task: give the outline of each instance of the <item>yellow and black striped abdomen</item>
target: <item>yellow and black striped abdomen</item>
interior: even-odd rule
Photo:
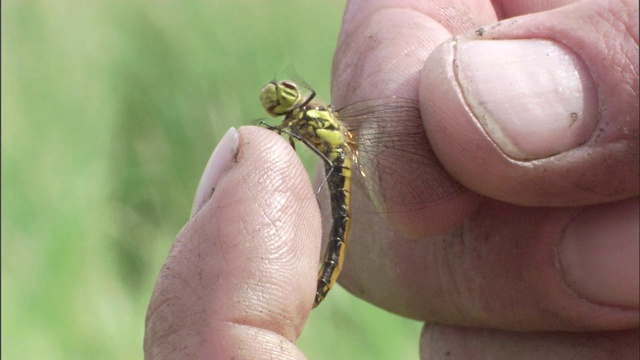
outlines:
[[[352,161],[350,148],[346,145],[330,149],[334,158],[331,164],[325,164],[326,183],[329,189],[331,205],[332,222],[324,255],[323,262],[319,271],[316,295],[314,303],[314,307],[320,303],[335,283],[342,268],[346,253],[346,247],[348,242],[351,220],[351,213],[350,209],[351,201],[350,195],[351,179],[351,167]]]

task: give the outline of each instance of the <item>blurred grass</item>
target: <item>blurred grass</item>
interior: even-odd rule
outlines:
[[[17,0],[2,2],[2,351],[4,359],[141,359],[145,310],[156,276],[175,235],[188,219],[192,198],[203,167],[215,144],[229,127],[255,123],[264,116],[257,100],[259,88],[291,64],[324,98],[329,99],[330,66],[342,16],[343,1],[291,1],[181,2],[123,1],[101,2]],[[311,359],[356,359],[416,358],[420,324],[375,309],[338,288],[322,306],[313,312],[298,344]]]

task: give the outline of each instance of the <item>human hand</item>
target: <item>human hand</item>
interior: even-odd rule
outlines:
[[[420,341],[423,358],[638,358],[639,265],[638,244],[638,3],[630,1],[556,1],[549,2],[513,1],[422,2],[418,1],[349,1],[334,63],[333,98],[337,108],[358,100],[390,95],[418,98],[430,143],[445,169],[470,191],[451,200],[413,213],[388,214],[388,221],[378,215],[353,210],[350,247],[339,283],[356,295],[388,310],[427,322]]]
[[[312,308],[315,291],[321,232],[319,210],[307,174],[292,148],[277,133],[254,127],[246,127],[237,132],[231,129],[217,147],[206,168],[197,190],[193,216],[179,234],[158,278],[147,314],[144,350],[146,359],[256,359],[260,358],[287,359],[304,358],[294,344]]]
[[[447,234],[416,241],[397,236],[389,227],[375,231],[380,222],[369,222],[365,214],[355,214],[350,254],[341,282],[355,293],[393,311],[443,325],[427,326],[422,339],[423,357],[435,358],[449,350],[449,358],[524,356],[561,358],[566,355],[632,357],[637,351],[637,211],[637,76],[629,78],[628,73],[637,74],[637,57],[628,61],[629,70],[596,79],[618,86],[622,94],[603,92],[599,103],[611,107],[598,121],[606,123],[598,142],[580,144],[581,130],[572,136],[576,150],[560,149],[566,157],[552,156],[553,161],[524,161],[505,151],[496,139],[482,135],[472,113],[462,106],[446,77],[452,70],[438,61],[446,60],[448,43],[439,49],[445,56],[433,56],[425,66],[422,80],[414,75],[436,44],[451,36],[494,21],[483,10],[446,12],[447,18],[404,12],[388,15],[389,8],[373,15],[384,19],[377,24],[365,10],[376,2],[347,13],[342,43],[360,44],[360,48],[339,51],[336,60],[335,98],[348,104],[349,95],[366,97],[377,86],[409,97],[420,89],[429,137],[445,166],[457,179],[486,198],[471,192],[425,211],[429,218],[442,214],[437,225],[399,214],[393,222],[405,234],[429,233],[439,226],[463,223]],[[148,313],[145,351],[147,358],[270,356],[278,358],[303,357],[293,344],[311,308],[317,265],[319,226],[316,204],[299,163],[286,143],[264,130],[243,129],[237,161],[216,171],[210,166],[205,174],[217,173],[225,176],[204,176],[195,202],[200,212],[183,228],[160,275]],[[503,35],[518,27],[518,23],[486,30],[483,36]],[[392,34],[408,30],[422,37],[419,41],[405,35],[400,42],[379,42],[398,38]],[[346,41],[366,37],[373,31],[381,36],[367,38],[384,46],[367,49],[367,41]],[[367,79],[368,89],[343,86],[351,79]],[[594,158],[576,155],[588,145],[599,151]],[[395,66],[379,72],[381,56]],[[628,24],[630,34],[637,34],[637,17]],[[580,180],[597,170],[584,189]],[[558,23],[572,29],[571,16]],[[581,126],[590,128],[587,108]],[[551,330],[592,331],[557,334]],[[612,169],[604,173],[597,165],[604,163]],[[524,115],[531,105],[518,104]],[[557,193],[552,198],[543,192],[548,188]],[[560,242],[562,233],[575,241]],[[390,57],[385,52],[398,51],[401,56]],[[616,274],[606,267],[619,264]],[[518,11],[504,11],[503,18]],[[535,205],[539,207],[521,207],[513,204]],[[554,173],[545,177],[543,168]],[[623,50],[621,59],[631,56]],[[504,99],[507,105],[518,99]],[[602,188],[616,191],[600,193]]]

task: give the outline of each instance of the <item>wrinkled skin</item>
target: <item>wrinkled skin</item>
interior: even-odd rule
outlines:
[[[638,359],[638,313],[638,4],[631,1],[457,1],[349,1],[334,62],[333,99],[337,107],[362,99],[394,95],[418,99],[430,146],[452,178],[469,190],[456,197],[415,212],[384,214],[354,211],[351,242],[340,283],[357,296],[393,312],[424,321],[420,352],[422,359],[576,359]],[[160,275],[148,311],[145,344],[146,358],[304,358],[294,344],[311,309],[321,238],[321,216],[303,168],[287,142],[263,129],[241,128],[234,154],[207,167],[194,204],[198,212],[182,230]],[[504,48],[473,52],[477,43],[524,39],[546,39],[520,51],[526,61],[514,62]],[[551,58],[576,69],[544,91],[537,90],[550,70],[537,48],[547,49]],[[510,68],[529,64],[536,71],[530,87],[510,88],[523,71],[510,72]],[[558,111],[566,111],[569,121],[564,128],[548,121]],[[412,169],[419,179],[431,169]],[[354,202],[362,200],[355,183]],[[565,92],[559,84],[574,86]]]

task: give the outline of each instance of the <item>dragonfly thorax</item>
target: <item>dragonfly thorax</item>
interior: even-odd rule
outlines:
[[[313,104],[292,111],[285,121],[293,133],[296,133],[303,137],[312,144],[322,150],[338,146],[342,146],[346,143],[347,135],[347,129],[337,118],[334,111],[330,106],[318,105]]]

